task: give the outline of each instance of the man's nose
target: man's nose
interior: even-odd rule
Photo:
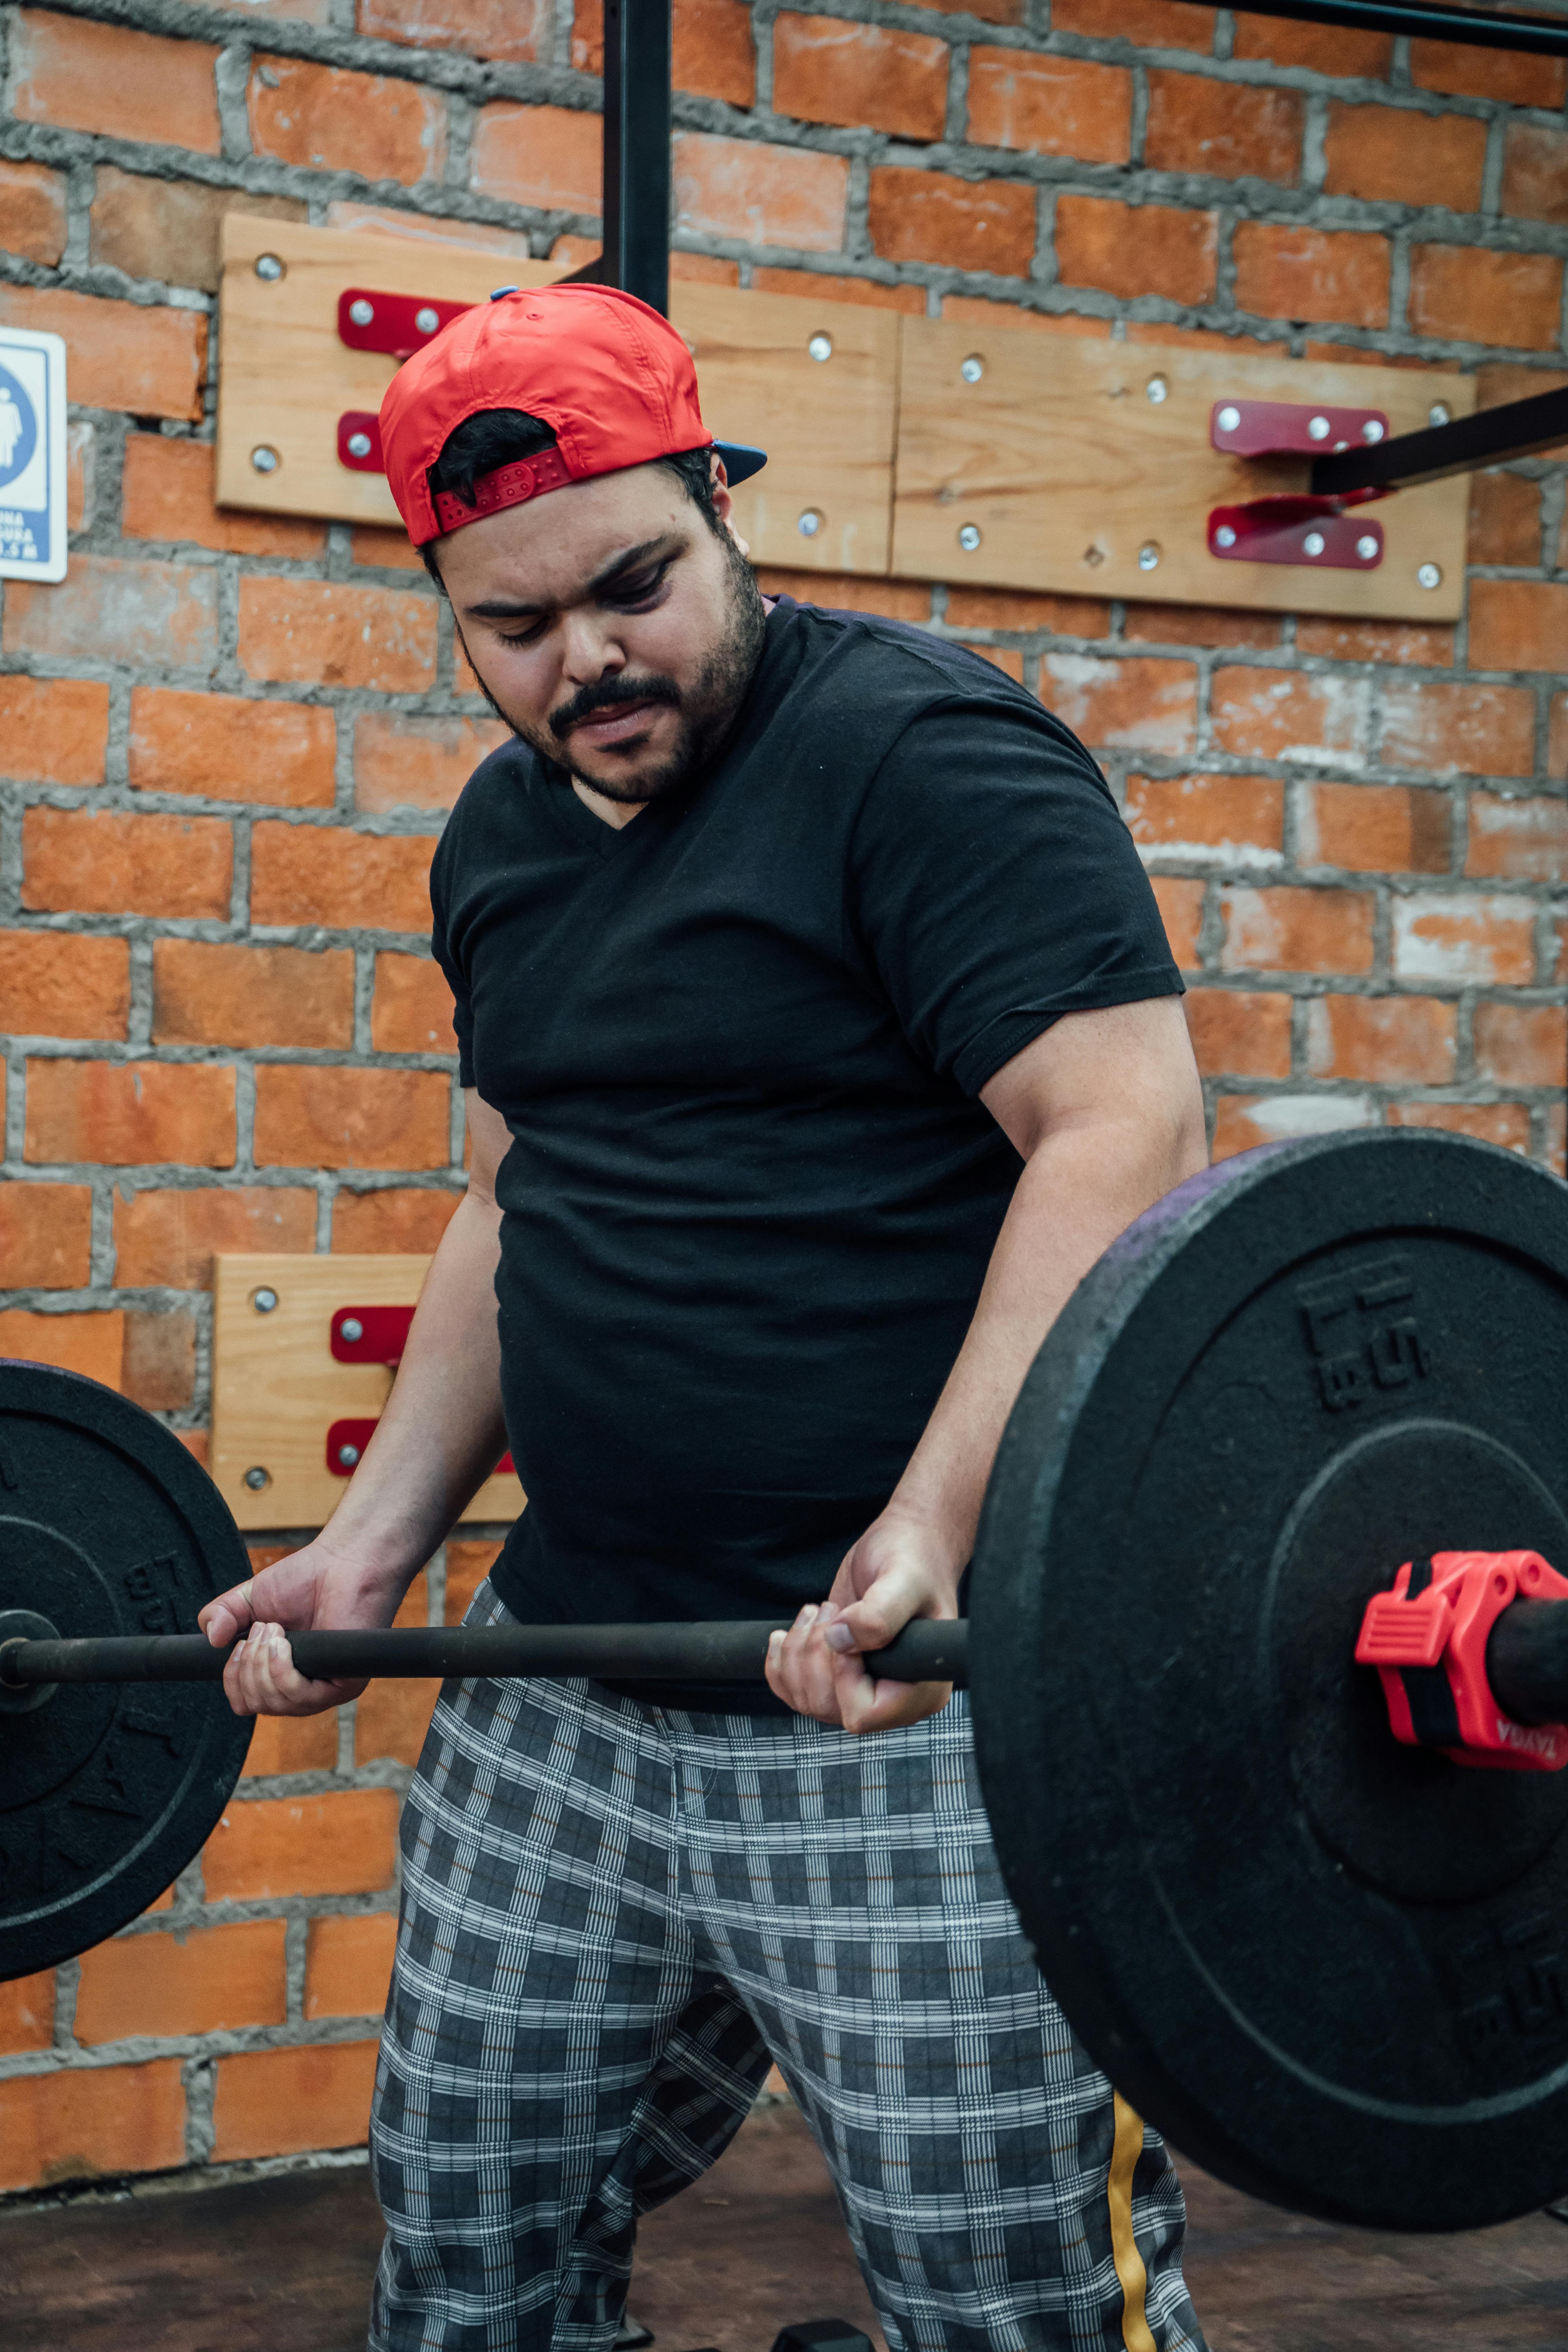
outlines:
[[[625,667],[625,655],[606,617],[587,613],[567,614],[563,624],[562,663],[563,674],[577,684],[589,684]]]

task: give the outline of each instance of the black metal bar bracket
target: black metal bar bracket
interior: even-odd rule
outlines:
[[[1427,5],[1427,0],[1247,0],[1250,12],[1273,17],[1547,55],[1568,56],[1568,21],[1500,9],[1495,11]]]
[[[1313,495],[1341,497],[1358,489],[1393,489],[1468,472],[1568,444],[1568,385],[1477,412],[1472,415],[1396,436],[1370,446],[1353,446],[1313,460],[1309,487]]]

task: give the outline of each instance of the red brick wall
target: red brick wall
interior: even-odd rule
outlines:
[[[578,259],[597,243],[599,23],[592,1],[273,0],[266,6],[89,0],[0,12],[7,80],[0,132],[0,318],[67,336],[73,397],[71,574],[59,588],[6,585],[0,602],[0,1021],[6,1036],[7,1127],[0,1190],[0,1350],[57,1359],[125,1388],[203,1447],[214,1250],[426,1249],[462,1182],[447,1008],[426,952],[424,874],[441,817],[497,730],[454,654],[448,619],[396,534],[216,512],[211,496],[217,220],[232,207]],[[1285,24],[1176,0],[991,0],[853,14],[677,0],[677,269],[715,280],[1151,344],[1234,337],[1279,352],[1474,370],[1488,401],[1562,381],[1568,163],[1563,69],[1541,59]],[[865,603],[972,641],[1053,703],[1099,751],[1149,863],[1180,960],[1220,1152],[1285,1132],[1387,1121],[1458,1126],[1563,1166],[1568,932],[1568,702],[1554,675],[1568,645],[1563,470],[1534,461],[1475,483],[1468,617],[1458,626],[1382,626],[887,583],[815,583],[821,600]],[[226,1822],[163,1906],[103,1950],[0,1996],[0,2187],[352,2143],[361,2137],[394,1906],[395,1815],[429,1698],[384,1685],[337,1719],[262,1727]],[[490,1552],[482,1530],[435,1560],[410,1612],[457,1615]]]

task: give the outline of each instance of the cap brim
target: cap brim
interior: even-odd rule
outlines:
[[[713,446],[723,462],[729,485],[732,488],[745,481],[763,468],[767,462],[767,452],[754,446],[716,440]]]

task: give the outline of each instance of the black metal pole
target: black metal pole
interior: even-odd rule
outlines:
[[[603,158],[604,282],[622,288],[668,316],[671,173],[671,0],[604,0],[605,50]]]
[[[301,1633],[289,1636],[295,1665],[311,1678],[493,1676],[587,1676],[613,1680],[718,1682],[761,1680],[772,1622],[741,1622],[426,1628]],[[228,1654],[195,1635],[12,1641],[0,1645],[0,1683],[15,1688],[68,1682],[220,1679]],[[907,1628],[886,1651],[867,1655],[870,1671],[894,1679],[967,1682],[967,1621],[920,1621]]]
[[[1531,1725],[1568,1722],[1568,1601],[1520,1599],[1504,1611],[1494,1624],[1486,1647],[1487,1677],[1494,1697],[1506,1715],[1520,1723]]]
[[[1274,17],[1552,55],[1568,55],[1568,24],[1508,11],[1487,14],[1476,9],[1425,5],[1425,0],[1246,0],[1249,12]]]
[[[1561,387],[1481,411],[1471,416],[1315,458],[1310,468],[1310,488],[1314,494],[1339,495],[1362,488],[1393,488],[1441,478],[1568,444],[1568,387]]]

